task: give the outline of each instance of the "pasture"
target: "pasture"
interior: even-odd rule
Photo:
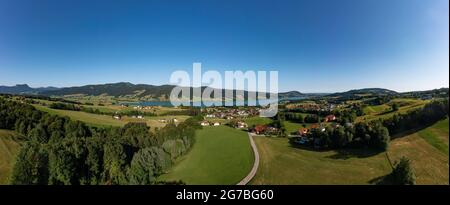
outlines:
[[[187,184],[214,184],[227,185],[236,184],[248,174],[253,165],[254,158],[247,133],[236,129],[224,126],[206,127],[196,132],[196,141],[191,150],[179,159],[168,173],[159,177],[159,180],[172,181],[181,180]]]
[[[149,127],[153,128],[160,127],[164,127],[167,123],[170,120],[177,119],[180,123],[190,117],[181,115],[179,116],[146,116],[142,119],[127,117],[122,117],[122,119],[118,120],[109,115],[103,115],[88,113],[80,111],[62,110],[54,109],[39,105],[33,105],[39,110],[46,112],[50,114],[53,114],[61,116],[66,116],[74,120],[78,120],[84,122],[89,125],[97,127],[122,126],[130,122],[146,122]],[[164,120],[167,122],[162,121]]]
[[[365,114],[356,118],[356,122],[366,121],[370,121],[380,119],[384,119],[389,118],[396,114],[405,113],[422,107],[426,104],[430,102],[431,101],[426,100],[408,99],[401,98],[397,99],[394,99],[391,101],[385,104],[374,106],[368,106],[363,110]],[[392,111],[391,109],[391,105],[396,102],[399,106],[399,110],[397,111]]]
[[[9,177],[12,171],[13,166],[15,159],[16,154],[17,154],[20,147],[19,143],[14,139],[16,135],[13,131],[5,130],[0,129],[0,185],[4,184],[8,184],[9,180]]]
[[[449,184],[449,152],[448,148],[449,144],[449,125],[448,119],[436,123],[433,125],[417,132],[401,137],[395,139],[391,141],[388,151],[389,156],[393,162],[398,160],[403,156],[405,156],[411,160],[413,169],[415,170],[417,184]]]
[[[317,151],[298,148],[291,146],[286,138],[273,138],[258,136],[254,138],[257,145],[260,156],[260,165],[256,175],[250,184],[261,185],[275,185],[279,184],[283,185],[294,184],[304,185],[337,184],[371,184],[373,180],[388,174],[392,170],[387,160],[385,153],[378,153],[360,149],[350,149],[335,151]]]
[[[250,117],[244,120],[250,128],[251,127],[255,125],[259,125],[272,123],[271,122],[273,121],[269,118],[266,118],[257,116],[255,117]]]

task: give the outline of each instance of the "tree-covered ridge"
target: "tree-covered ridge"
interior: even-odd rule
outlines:
[[[25,141],[17,157],[11,178],[11,184],[144,184],[165,183],[156,181],[156,177],[165,172],[172,164],[175,159],[188,151],[194,142],[195,129],[199,128],[197,116],[177,125],[172,123],[151,133],[145,123],[131,123],[121,128],[95,128],[86,126],[83,122],[70,120],[69,118],[52,115],[37,110],[29,104],[0,98],[0,128],[14,130],[24,137]]]
[[[338,148],[351,147],[357,148],[366,147],[372,148],[384,151],[388,147],[391,136],[395,136],[403,132],[425,127],[434,123],[447,117],[449,113],[448,110],[449,108],[448,99],[441,99],[439,100],[435,100],[427,104],[422,108],[416,109],[403,114],[396,114],[390,118],[371,121],[368,122],[364,121],[353,124],[356,114],[353,114],[353,117],[345,117],[348,116],[352,116],[353,110],[342,111],[338,116],[343,116],[339,122],[340,126],[335,127],[331,126],[314,128],[309,132],[308,131],[307,136],[316,140],[309,145],[319,146],[323,148],[329,148],[334,149]],[[293,113],[289,113],[284,115],[287,119],[297,119],[297,116],[293,116]],[[310,115],[307,115],[304,120],[306,121]],[[319,121],[315,119],[311,121]]]

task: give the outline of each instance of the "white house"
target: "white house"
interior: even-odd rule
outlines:
[[[237,128],[242,128],[240,129],[248,127],[246,123],[244,122],[238,122],[237,124]]]
[[[214,125],[215,126],[220,126],[220,123],[219,122],[215,122]]]
[[[209,122],[204,121],[204,122],[199,123],[202,125],[200,126],[209,126]]]

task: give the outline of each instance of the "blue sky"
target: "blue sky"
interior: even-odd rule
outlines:
[[[193,62],[201,62],[203,70],[279,70],[279,87],[281,91],[296,90],[303,92],[331,92],[368,87],[382,87],[398,91],[423,90],[449,86],[449,0],[368,0],[268,1],[260,0],[160,1],[124,1],[0,0],[0,85],[10,85],[26,83],[32,86],[70,86],[101,83],[122,82],[153,84],[167,84],[172,71],[183,69],[191,72]]]

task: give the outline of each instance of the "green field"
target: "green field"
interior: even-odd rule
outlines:
[[[13,164],[15,159],[15,155],[16,155],[20,147],[19,143],[16,142],[15,139],[16,134],[13,131],[5,130],[0,129],[0,185],[3,184],[8,184],[10,174],[12,170]]]
[[[273,121],[269,118],[259,117],[252,117],[245,119],[245,121],[249,127],[252,127],[254,125],[259,125],[268,124],[272,122]]]
[[[377,178],[383,177],[391,172],[390,160],[393,163],[404,156],[410,159],[416,175],[417,184],[449,184],[449,171],[448,167],[449,159],[448,151],[449,137],[448,119],[436,123],[427,128],[406,136],[392,140],[389,146],[388,152],[378,153],[373,153],[359,149],[351,149],[331,151],[317,151],[297,148],[290,146],[288,139],[282,138],[255,137],[255,141],[257,145],[260,156],[260,166],[256,175],[250,184],[371,184],[375,183]]]
[[[449,153],[448,149],[449,141],[449,125],[448,119],[439,122],[427,128],[403,137],[395,139],[391,142],[388,151],[390,157],[392,161],[398,160],[403,156],[408,157],[411,161],[416,174],[416,180],[418,184],[449,184]]]
[[[161,176],[158,180],[164,180],[168,181],[181,180],[187,184],[220,184],[225,185],[237,183],[247,175],[251,169],[253,165],[254,158],[247,133],[239,130],[224,126],[217,127],[205,127],[201,130],[197,130],[196,141],[192,149],[189,153],[179,159],[171,170],[166,174]]]
[[[116,120],[111,117],[113,116],[106,115],[102,115],[94,114],[78,111],[64,110],[52,109],[45,106],[38,105],[34,105],[37,109],[46,112],[50,114],[53,114],[61,116],[65,116],[69,117],[73,120],[77,120],[82,121],[90,125],[95,126],[101,127],[108,126],[122,126],[126,124],[126,122],[121,120]]]
[[[309,128],[314,124],[318,124],[316,123],[298,123],[289,121],[285,120],[287,121],[284,121],[284,126],[285,124],[286,131],[288,135],[292,133],[293,132],[297,132],[301,127],[302,129],[304,124],[305,126],[305,128]],[[321,123],[325,125],[331,124],[329,123]]]
[[[370,184],[372,180],[385,175],[391,171],[391,168],[384,153],[377,154],[362,150],[328,151],[321,152],[319,151],[311,151],[290,146],[287,138],[271,138],[259,136],[254,138],[260,155],[260,165],[257,174],[250,184],[267,184],[271,185],[282,184],[307,184],[311,185],[320,184]]]
[[[45,106],[37,105],[33,105],[38,109],[45,112],[61,116],[65,116],[69,117],[73,120],[77,120],[82,121],[92,126],[100,127],[115,126],[123,126],[130,122],[146,122],[148,126],[152,128],[165,126],[167,123],[162,122],[159,120],[171,120],[175,118],[181,122],[190,117],[181,115],[177,116],[153,116],[151,117],[145,116],[144,119],[140,119],[128,117],[124,117],[120,120],[116,120],[109,115],[102,115],[89,113],[78,111],[64,110],[52,109]]]
[[[374,106],[368,106],[364,108],[364,111],[365,115],[358,117],[357,116],[356,122],[366,121],[370,121],[378,119],[384,119],[392,117],[395,114],[406,113],[409,111],[423,107],[426,104],[430,102],[431,101],[425,100],[410,99],[398,98],[400,99],[395,99],[386,104]],[[400,106],[398,111],[391,111],[391,107],[392,103],[396,103]]]

